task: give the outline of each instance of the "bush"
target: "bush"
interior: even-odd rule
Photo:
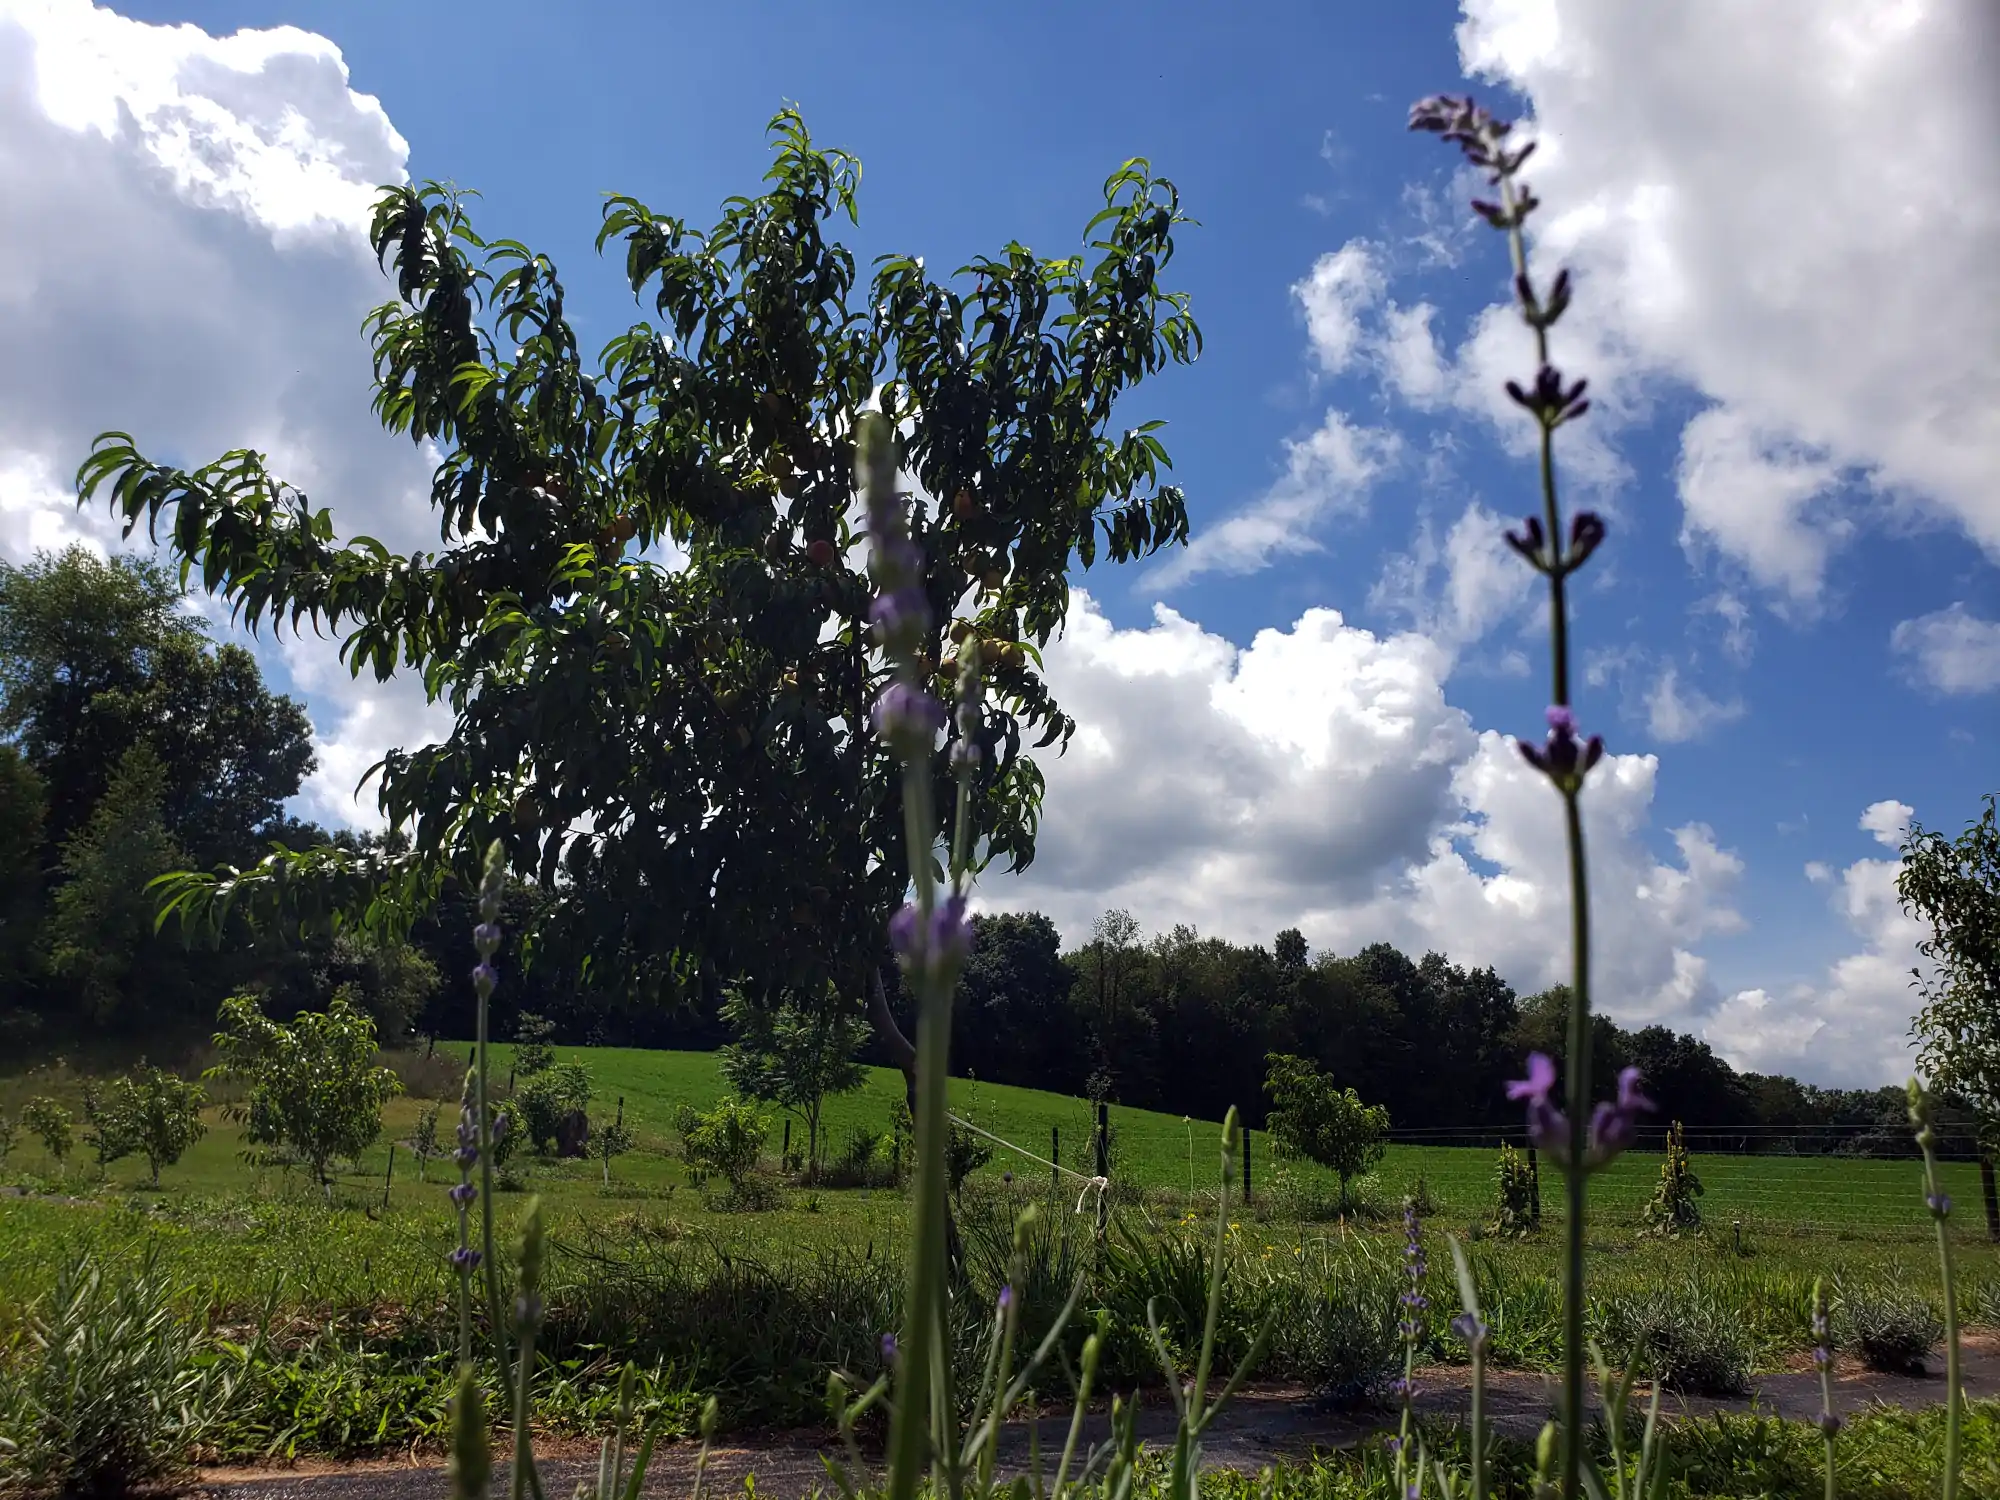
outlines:
[[[1309,1060],[1277,1053],[1267,1055],[1268,1074],[1265,1087],[1274,1102],[1267,1119],[1270,1136],[1284,1154],[1316,1162],[1337,1173],[1345,1199],[1350,1181],[1371,1171],[1386,1154],[1390,1122],[1386,1108],[1364,1104],[1352,1088],[1341,1090]]]
[[[208,1414],[221,1410],[230,1396],[226,1377],[199,1355],[197,1333],[174,1315],[168,1286],[151,1251],[131,1273],[113,1280],[90,1254],[75,1255],[60,1268],[51,1294],[27,1319],[25,1356],[10,1364],[8,1381],[0,1383],[0,1431],[15,1447],[12,1462],[23,1488],[42,1493],[118,1495],[174,1471],[201,1435]]]
[[[252,1145],[272,1147],[307,1165],[331,1196],[330,1166],[337,1159],[353,1160],[380,1135],[382,1105],[402,1088],[393,1071],[375,1066],[376,1040],[374,1021],[355,1007],[345,986],[336,991],[325,1013],[302,1012],[287,1026],[266,1018],[254,997],[239,994],[224,1001],[215,1042],[221,1059],[207,1076],[247,1082],[247,1100],[229,1112],[247,1124],[246,1138]]]
[[[87,1095],[87,1109],[92,1125],[92,1138],[102,1165],[131,1154],[146,1157],[153,1187],[158,1187],[161,1170],[178,1162],[182,1155],[207,1132],[200,1113],[207,1100],[204,1091],[197,1085],[158,1068],[142,1066],[128,1077],[115,1080],[106,1090]]]
[[[593,1088],[588,1070],[580,1063],[552,1063],[525,1076],[517,1087],[510,1103],[527,1140],[536,1151],[552,1152],[559,1146],[564,1121],[574,1114],[587,1111]]]
[[[1895,1373],[1922,1373],[1925,1361],[1944,1334],[1940,1313],[1928,1300],[1914,1294],[1883,1288],[1856,1294],[1843,1294],[1839,1300],[1840,1315],[1836,1332],[1843,1346],[1852,1349],[1870,1370]]]
[[[1278,1285],[1272,1289],[1283,1308],[1261,1373],[1288,1376],[1308,1385],[1320,1399],[1341,1405],[1356,1404],[1377,1397],[1400,1370],[1403,1351],[1398,1326],[1398,1288],[1389,1274],[1343,1266],[1339,1274],[1322,1278],[1309,1277],[1299,1286]]]
[[[1662,1237],[1677,1237],[1701,1232],[1702,1216],[1697,1199],[1705,1191],[1699,1179],[1692,1171],[1690,1158],[1684,1144],[1681,1122],[1673,1121],[1668,1132],[1665,1156],[1653,1195],[1642,1212],[1644,1234]]]
[[[1614,1296],[1603,1309],[1601,1335],[1607,1354],[1621,1364],[1634,1363],[1669,1388],[1711,1397],[1745,1393],[1756,1352],[1739,1312],[1697,1281],[1689,1279]]]
[[[20,1126],[39,1139],[47,1152],[59,1165],[64,1162],[74,1142],[73,1117],[69,1111],[52,1099],[41,1095],[29,1100],[21,1110]]]
[[[742,1100],[726,1096],[705,1113],[683,1105],[679,1120],[683,1158],[698,1186],[715,1176],[723,1177],[732,1189],[743,1189],[755,1171],[771,1125],[768,1119]]]
[[[1525,1155],[1503,1143],[1496,1172],[1497,1200],[1495,1216],[1486,1227],[1488,1233],[1498,1237],[1526,1238],[1537,1229],[1535,1210],[1537,1190],[1533,1171]]]
[[[553,1066],[555,1062],[553,1044],[555,1028],[552,1022],[537,1014],[524,1011],[518,1016],[515,1029],[514,1071],[520,1079],[529,1079]]]
[[[890,1132],[875,1132],[859,1129],[852,1133],[822,1169],[818,1179],[821,1185],[832,1188],[874,1188],[899,1186],[904,1177],[896,1148],[896,1136]]]

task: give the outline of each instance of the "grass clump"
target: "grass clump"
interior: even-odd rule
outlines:
[[[1601,1336],[1607,1352],[1624,1365],[1637,1361],[1638,1367],[1669,1388],[1706,1396],[1728,1396],[1746,1393],[1757,1352],[1736,1308],[1693,1277],[1623,1292],[1609,1300],[1602,1317]]]
[[[1840,1339],[1869,1369],[1882,1372],[1921,1374],[1930,1355],[1935,1351],[1944,1331],[1943,1320],[1932,1302],[1920,1296],[1891,1288],[1875,1288],[1844,1296],[1841,1300]]]

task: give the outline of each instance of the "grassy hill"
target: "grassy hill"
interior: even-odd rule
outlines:
[[[586,1065],[594,1082],[593,1117],[611,1112],[621,1098],[638,1149],[614,1163],[614,1191],[605,1194],[596,1163],[525,1161],[527,1186],[588,1215],[631,1209],[629,1200],[676,1196],[675,1213],[700,1214],[674,1153],[676,1113],[683,1104],[706,1107],[726,1092],[714,1054],[561,1046],[557,1058]],[[1842,1158],[1696,1156],[1695,1167],[1706,1187],[1703,1210],[1713,1226],[1740,1219],[1751,1233],[1819,1228],[1834,1232],[1921,1236],[1927,1231],[1915,1163]],[[1040,1159],[1058,1148],[1064,1168],[1091,1173],[1092,1110],[1086,1100],[1034,1090],[954,1079],[951,1094],[954,1112]],[[1113,1177],[1149,1191],[1211,1190],[1218,1167],[1218,1124],[1112,1105]],[[1421,1178],[1448,1221],[1468,1224],[1490,1213],[1494,1156],[1489,1150],[1401,1144],[1391,1148],[1377,1175],[1376,1195],[1391,1206]],[[395,1059],[411,1090],[387,1107],[383,1137],[341,1182],[347,1201],[381,1203],[390,1142],[406,1138],[427,1098],[447,1101],[441,1134],[447,1135],[468,1044],[441,1044],[429,1062],[410,1054]],[[284,1189],[282,1174],[246,1163],[239,1129],[210,1110],[211,1133],[162,1179],[167,1196],[225,1196],[249,1188]],[[887,1133],[903,1086],[892,1070],[871,1068],[860,1091],[828,1101],[824,1121],[829,1159],[857,1132]],[[1657,1174],[1657,1157],[1633,1152],[1592,1184],[1605,1227],[1634,1223]],[[865,1221],[870,1232],[899,1211],[899,1196],[877,1193],[863,1206],[852,1193],[816,1194],[816,1210],[853,1228]],[[79,1111],[80,1079],[29,1075],[0,1083],[0,1108],[12,1113],[31,1092],[51,1092]],[[1969,1238],[1977,1233],[1978,1174],[1968,1163],[1946,1167],[1948,1189],[1968,1210],[1953,1221]],[[399,1149],[390,1202],[414,1206],[428,1200],[406,1147]],[[1277,1175],[1267,1136],[1252,1133],[1252,1193],[1266,1199]],[[1027,1182],[1048,1179],[1046,1165],[997,1147],[986,1175],[1010,1171]],[[47,1176],[52,1167],[36,1143],[23,1139],[5,1165],[9,1173]],[[111,1185],[143,1191],[144,1165],[127,1159],[109,1167]],[[494,1046],[496,1083],[507,1081],[512,1046]],[[1554,1173],[1547,1178],[1546,1212],[1560,1216]],[[71,1177],[91,1159],[81,1140],[71,1158]],[[1291,1169],[1307,1182],[1326,1181],[1316,1168]],[[782,1129],[774,1123],[770,1145],[775,1155]],[[840,1232],[829,1222],[808,1237]],[[433,1163],[432,1182],[450,1170]]]

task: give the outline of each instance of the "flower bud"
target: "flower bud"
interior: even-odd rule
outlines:
[[[451,1404],[451,1444],[449,1474],[453,1500],[486,1500],[490,1471],[487,1426],[483,1400],[472,1366],[468,1363],[461,1366],[457,1388]]]

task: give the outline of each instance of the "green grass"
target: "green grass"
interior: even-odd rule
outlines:
[[[1739,1219],[1749,1239],[1819,1230],[1834,1237],[1928,1239],[1916,1161],[1772,1156],[1697,1156],[1694,1165],[1706,1188],[1702,1209],[1713,1231],[1724,1233]],[[685,1173],[673,1156],[675,1115],[682,1104],[705,1107],[726,1092],[714,1054],[564,1046],[557,1057],[586,1064],[594,1081],[593,1115],[609,1111],[621,1097],[638,1149],[613,1164],[619,1191],[632,1196],[661,1195],[685,1185]],[[1092,1173],[1092,1108],[1084,1100],[1028,1089],[954,1080],[952,1106],[982,1127],[1044,1160],[1058,1146],[1063,1167]],[[1141,1190],[1205,1189],[1217,1170],[1216,1124],[1113,1105],[1114,1179]],[[1382,1200],[1396,1202],[1421,1174],[1446,1219],[1464,1226],[1491,1213],[1495,1153],[1470,1147],[1392,1146],[1376,1175]],[[459,1066],[469,1047],[444,1043],[428,1066],[412,1055],[397,1059],[413,1090],[387,1107],[383,1136],[341,1179],[345,1201],[381,1203],[390,1142],[409,1134],[425,1094],[456,1101]],[[210,1110],[210,1134],[162,1178],[169,1197],[285,1192],[284,1173],[245,1163],[240,1131]],[[871,1069],[860,1091],[828,1101],[823,1124],[829,1158],[855,1131],[887,1132],[903,1089],[900,1074]],[[1606,1229],[1636,1223],[1659,1169],[1656,1155],[1635,1151],[1593,1181],[1593,1203]],[[588,1210],[616,1210],[600,1190],[596,1164],[533,1165],[533,1186],[548,1199]],[[81,1079],[64,1073],[0,1080],[0,1109],[13,1113],[32,1092],[48,1092],[80,1111]],[[1962,1207],[1956,1226],[1967,1240],[1977,1234],[1978,1177],[1972,1163],[1950,1163],[1944,1169],[1946,1189]],[[432,1201],[416,1181],[415,1162],[400,1149],[389,1204],[414,1207]],[[23,1139],[5,1165],[14,1175],[48,1179],[54,1167],[34,1141]],[[1041,1180],[1049,1170],[1026,1157],[998,1149],[985,1174]],[[113,1163],[105,1182],[114,1191],[142,1191],[147,1177],[142,1162]],[[1267,1136],[1252,1132],[1252,1188],[1270,1184],[1273,1167]],[[79,1188],[96,1174],[80,1140],[65,1181]],[[512,1060],[511,1045],[494,1046],[496,1083],[505,1083]],[[1545,1186],[1545,1214],[1561,1217],[1561,1196],[1552,1172]],[[1327,1180],[1316,1168],[1293,1169],[1308,1180]]]

